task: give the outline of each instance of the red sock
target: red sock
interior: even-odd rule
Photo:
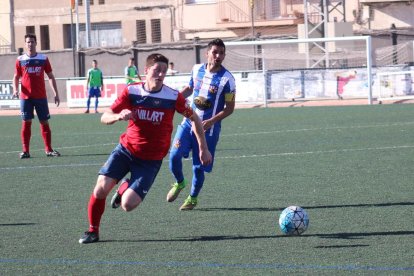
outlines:
[[[23,152],[29,152],[30,146],[31,133],[31,129],[32,121],[22,121],[21,136],[22,146]]]
[[[92,194],[89,201],[88,208],[89,229],[88,231],[90,232],[94,232],[99,233],[99,229],[101,218],[104,212],[106,199],[98,199]]]
[[[45,151],[48,152],[52,151],[51,142],[51,128],[50,130],[49,124],[40,124],[41,135],[43,139],[45,147]]]

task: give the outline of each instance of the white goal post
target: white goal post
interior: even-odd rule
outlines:
[[[368,104],[372,104],[372,49],[370,36],[351,36],[349,37],[315,38],[303,39],[281,39],[246,41],[238,41],[226,42],[226,58],[223,65],[234,74],[237,82],[237,102],[264,103],[265,107],[271,101],[324,99],[349,98],[368,98]]]

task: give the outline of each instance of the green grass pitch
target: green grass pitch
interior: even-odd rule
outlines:
[[[80,246],[78,240],[87,227],[87,203],[101,166],[116,143],[126,124],[120,123],[110,126],[100,125],[98,114],[54,115],[51,120],[54,147],[62,153],[61,158],[47,158],[44,153],[37,118],[32,125],[31,159],[21,161],[17,156],[21,149],[19,117],[0,117],[0,207],[0,275],[272,275],[285,274],[328,275],[348,274],[379,275],[412,275],[414,268],[413,262],[414,222],[414,126],[413,105],[377,105],[373,106],[240,109],[224,121],[213,173],[207,175],[197,208],[188,212],[177,211],[189,191],[189,186],[174,203],[167,203],[165,198],[172,182],[166,158],[154,185],[142,205],[130,213],[110,208],[108,199],[101,226],[101,243]],[[289,205],[301,205],[310,216],[310,226],[303,235],[296,237],[284,236],[277,225],[280,212]],[[190,161],[184,162],[187,179],[191,174]],[[177,114],[176,123],[182,118]]]

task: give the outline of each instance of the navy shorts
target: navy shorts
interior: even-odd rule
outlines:
[[[88,91],[88,97],[101,97],[101,92],[99,87],[90,87]]]
[[[143,200],[150,189],[162,165],[162,160],[143,160],[134,156],[124,147],[119,143],[114,149],[106,162],[100,170],[99,174],[118,180],[118,181],[124,178],[129,172],[131,173],[130,180],[130,188],[134,190],[141,198]]]
[[[46,98],[44,99],[21,99],[20,102],[20,108],[22,120],[26,121],[28,120],[32,120],[34,117],[34,110],[36,110],[36,113],[38,117],[39,121],[46,121],[50,119],[50,115],[48,106],[48,102]]]

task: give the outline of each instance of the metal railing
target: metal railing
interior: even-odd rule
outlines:
[[[11,52],[11,43],[3,37],[0,34],[0,54],[6,54]]]

